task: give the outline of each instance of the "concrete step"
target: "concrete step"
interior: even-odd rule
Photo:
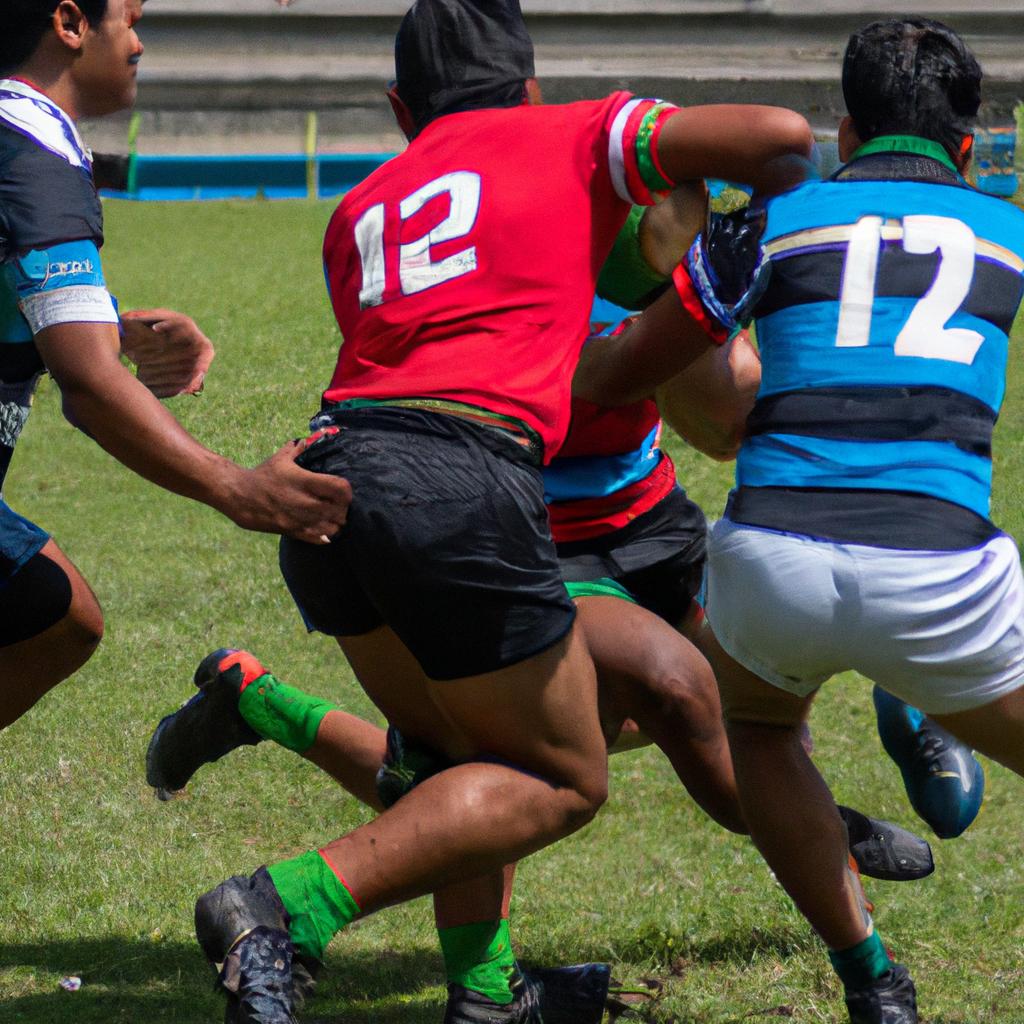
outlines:
[[[307,111],[319,115],[321,147],[327,151],[392,151],[401,146],[382,88],[393,73],[393,35],[407,0],[296,0],[286,9],[269,0],[164,0],[147,6],[142,32],[147,49],[140,68],[138,108],[143,118],[139,144],[142,152],[292,152],[302,150]],[[881,4],[846,0],[613,0],[523,0],[536,48],[537,70],[549,103],[599,96],[621,87],[682,102],[772,102],[801,110],[820,131],[834,130],[842,113],[838,63],[849,32],[863,24]],[[1024,95],[1024,0],[931,0],[928,12],[940,14],[967,37],[986,70],[986,119],[1005,122]],[[127,117],[84,126],[96,149],[124,150]],[[889,12],[915,7],[909,0],[888,0]]]

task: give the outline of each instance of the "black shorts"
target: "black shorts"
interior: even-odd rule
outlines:
[[[682,623],[692,600],[700,591],[706,555],[706,520],[699,506],[688,499],[682,488],[676,487],[656,505],[621,529],[594,539],[559,544],[557,548],[563,579],[569,582],[586,582],[607,578],[621,585],[645,608],[677,627]]]
[[[569,632],[576,610],[566,594],[549,530],[540,473],[510,434],[441,413],[391,408],[365,408],[332,414],[341,433],[314,446],[299,459],[305,468],[348,478],[354,494],[346,525],[329,546],[311,545],[285,538],[280,549],[281,570],[309,628],[334,636],[360,636],[385,623],[393,629],[432,680],[450,680],[486,673],[520,662],[550,647]]]

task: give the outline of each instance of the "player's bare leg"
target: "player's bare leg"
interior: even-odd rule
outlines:
[[[953,714],[939,714],[929,713],[929,716],[961,740],[1005,766],[1020,776],[1024,776],[1024,686],[989,704],[966,711]]]
[[[830,792],[807,753],[801,735],[813,698],[798,698],[768,684],[729,657],[708,630],[705,648],[711,653],[722,696],[728,734],[742,809],[753,840],[788,893],[829,947],[841,951],[864,940],[870,928],[863,915],[861,900],[849,873],[846,829]]]
[[[370,808],[379,811],[384,810],[376,785],[377,773],[386,754],[386,730],[346,712],[336,709],[328,712],[320,723],[314,744],[301,755],[332,777],[348,792]]]
[[[422,735],[425,724],[432,734],[425,737],[455,760],[479,755],[504,760],[517,767],[491,762],[461,763],[425,781],[379,818],[324,848],[324,855],[349,880],[364,913],[438,889],[457,880],[496,870],[580,828],[591,819],[605,799],[607,780],[605,748],[599,725],[594,670],[579,630],[538,656],[503,670],[467,680],[439,683],[407,677],[400,682],[383,667],[399,642],[385,626],[366,637],[347,638],[341,643],[365,689],[391,721],[407,735]]]
[[[93,654],[103,635],[103,616],[97,601],[86,581],[54,542],[50,539],[35,557],[15,576],[0,594],[0,617],[9,624],[16,615],[19,620],[42,616],[41,632],[0,648],[0,678],[4,681],[0,693],[0,728],[4,728],[19,718],[53,687],[77,671]],[[47,606],[54,608],[48,617]]]
[[[617,724],[628,718],[665,753],[689,794],[718,823],[735,832],[746,832],[738,800],[728,745],[722,725],[721,708],[714,676],[706,660],[690,642],[656,615],[616,597],[587,596],[577,600],[579,619],[598,672],[602,719]]]

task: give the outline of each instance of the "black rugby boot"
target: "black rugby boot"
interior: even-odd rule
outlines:
[[[527,983],[538,989],[543,1024],[601,1024],[608,1002],[611,974],[610,965],[602,963],[588,963],[554,968],[523,968]]]
[[[199,691],[178,710],[162,719],[153,734],[146,754],[146,779],[163,800],[170,792],[182,789],[201,766],[215,761],[237,747],[261,743],[261,738],[246,722],[238,710],[238,700],[243,685],[265,675],[267,670],[248,652],[222,648],[206,656],[196,670],[193,680]]]
[[[850,1024],[919,1024],[916,1000],[916,991],[907,969],[902,965],[894,964],[890,970],[866,987],[846,990],[846,1003],[850,1017]]]
[[[515,998],[510,1004],[500,1005],[484,995],[455,983],[448,983],[448,997],[443,1024],[543,1024],[538,987],[527,980],[518,969],[509,984]]]
[[[848,831],[850,852],[853,856],[862,875],[877,879],[891,881],[908,881],[922,879],[934,872],[934,862],[930,844],[924,839],[892,822],[871,818],[849,807],[839,806],[839,810]]]
[[[233,876],[199,898],[195,910],[196,935],[202,949],[217,974],[217,984],[228,996],[224,1024],[296,1024],[295,1011],[312,994],[319,962],[296,954],[288,933],[288,916],[266,869],[261,867],[251,877]]]

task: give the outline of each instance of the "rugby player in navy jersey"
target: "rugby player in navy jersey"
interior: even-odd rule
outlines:
[[[126,322],[121,342],[117,310],[104,282],[99,250],[103,242],[102,213],[91,175],[91,157],[75,126],[78,117],[102,115],[128,107],[135,97],[137,65],[143,50],[135,29],[142,12],[142,0],[7,0],[0,15],[0,292],[0,479],[5,474],[40,374],[48,370],[60,388],[66,415],[125,465],[163,487],[215,507],[246,528],[293,534],[316,544],[334,534],[343,523],[350,493],[345,482],[305,472],[293,462],[304,445],[288,445],[257,469],[246,470],[199,445],[155,397],[197,390],[212,352],[188,318],[165,311],[151,311]],[[0,728],[8,725],[89,658],[103,633],[102,613],[86,582],[46,531],[0,504]],[[121,351],[137,359],[141,380],[120,363]]]
[[[905,967],[892,963],[845,869],[846,834],[829,791],[801,744],[801,733],[818,688],[834,674],[851,668],[884,686],[974,748],[1024,775],[1024,583],[1016,544],[989,520],[992,430],[1004,393],[1008,335],[1024,293],[1024,213],[965,184],[983,76],[975,58],[954,31],[926,18],[876,22],[852,36],[842,66],[848,116],[840,128],[840,155],[847,163],[827,182],[808,182],[740,216],[713,223],[673,277],[683,305],[728,329],[754,315],[763,364],[762,384],[738,458],[737,487],[709,539],[709,646],[720,687],[742,805],[755,842],[787,891],[828,946],[853,1024],[916,1024],[916,989]],[[672,319],[666,306],[621,345],[620,359],[637,350],[671,359]]]

